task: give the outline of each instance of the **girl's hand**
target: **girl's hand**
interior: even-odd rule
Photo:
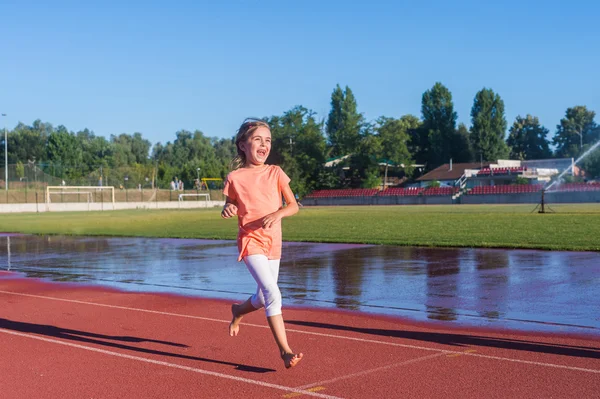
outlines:
[[[221,217],[226,219],[237,215],[238,210],[237,206],[231,203],[227,203],[224,207],[221,213]]]
[[[280,221],[282,217],[280,216],[278,212],[275,212],[264,217],[263,220],[263,228],[267,229],[271,227],[274,223],[276,223]]]

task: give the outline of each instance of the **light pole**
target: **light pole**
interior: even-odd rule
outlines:
[[[583,132],[579,131],[574,132],[578,135],[579,135],[580,139],[580,152],[582,149],[582,133]]]
[[[128,176],[125,176],[124,178],[124,182],[125,188],[124,186],[126,193],[126,202],[128,202],[128,192],[127,188]]]
[[[8,165],[7,158],[8,160],[7,153],[7,134],[6,125],[4,128],[5,144],[4,148],[5,154],[5,190],[8,191]],[[4,117],[8,116],[6,114],[2,114],[3,118]]]

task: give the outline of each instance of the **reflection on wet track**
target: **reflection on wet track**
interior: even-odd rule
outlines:
[[[340,244],[284,243],[279,283],[284,297],[284,305],[330,307],[407,317],[417,320],[434,320],[493,327],[600,334],[600,252],[559,252],[524,250],[446,249]],[[104,285],[127,290],[160,292],[240,300],[255,291],[255,284],[243,263],[236,262],[237,248],[234,241],[168,239],[0,235],[0,269],[21,272],[27,276],[52,280]]]

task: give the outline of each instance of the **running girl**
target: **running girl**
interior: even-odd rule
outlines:
[[[303,357],[302,353],[295,354],[288,345],[281,307],[282,303],[281,294],[277,284],[282,243],[281,218],[293,215],[298,212],[298,205],[289,185],[290,179],[279,166],[265,164],[271,149],[271,132],[268,124],[262,120],[251,119],[245,121],[239,129],[236,138],[237,155],[232,162],[232,170],[227,177],[223,191],[226,197],[226,202],[221,214],[224,219],[238,215],[238,236],[237,240],[239,253],[238,261],[243,260],[257,284],[257,292],[242,304],[233,304],[231,308],[232,320],[229,326],[229,336],[238,336],[241,319],[244,315],[264,307],[268,322],[278,347],[286,369],[297,365]],[[282,207],[282,194],[287,206]]]

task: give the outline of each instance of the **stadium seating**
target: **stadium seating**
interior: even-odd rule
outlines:
[[[421,187],[410,187],[406,188],[398,187],[392,187],[382,191],[375,189],[332,189],[316,190],[305,197],[308,198],[327,198],[362,197],[385,196],[451,196],[459,192],[459,187],[431,187],[427,188]],[[536,193],[541,191],[546,186],[542,184],[527,184],[523,185],[510,185],[478,186],[468,190],[466,195],[487,195]],[[600,191],[600,182],[592,183],[566,183],[553,186],[550,191],[565,192]]]
[[[374,196],[378,193],[378,189],[326,189],[322,190],[317,190],[307,195],[305,198],[328,198],[351,197],[369,197]]]
[[[551,188],[551,191],[569,192],[592,191],[600,191],[600,182],[596,182],[594,183],[565,183],[557,185]]]
[[[501,175],[518,174],[522,173],[527,170],[527,167],[507,167],[487,168],[487,167],[481,169],[477,174],[477,176]]]
[[[425,188],[421,187],[411,187],[407,188],[393,187],[380,192],[378,189],[334,189],[316,190],[305,197],[308,198],[329,198],[352,197],[392,196],[416,196],[420,195],[427,196],[449,196],[453,195],[459,191],[459,188],[449,187]]]
[[[419,187],[413,187],[405,188],[393,187],[379,193],[379,196],[416,196],[420,195],[425,196],[449,196],[453,195],[460,190],[456,187],[431,187],[427,188]]]
[[[380,192],[378,196],[416,196],[420,194],[425,188],[417,187],[402,188],[398,187],[392,187]]]
[[[485,186],[478,186],[473,188],[466,193],[470,195],[501,194],[512,194],[533,193],[541,191],[544,185],[538,184],[534,184],[532,185],[507,185]]]
[[[427,196],[449,196],[453,195],[458,192],[458,188],[452,187],[429,187],[431,188],[426,188],[422,193],[422,195]]]

